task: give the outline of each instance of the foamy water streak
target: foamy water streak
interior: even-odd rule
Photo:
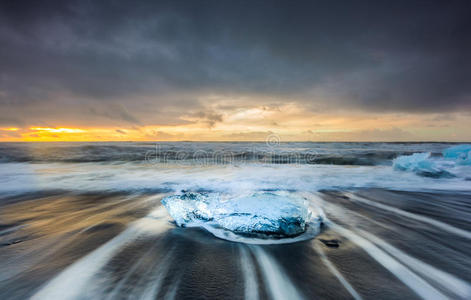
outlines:
[[[360,202],[387,211],[424,223],[428,224],[448,232],[471,240],[471,232],[458,228],[434,219],[412,213],[396,208],[383,204],[366,199],[350,193],[346,193],[352,200]]]
[[[284,271],[272,257],[268,254],[259,246],[250,246],[250,250],[251,249],[256,259],[260,266],[266,285],[267,290],[270,294],[273,299],[277,300],[292,299],[292,300],[303,299],[302,295],[298,291],[291,281],[287,276]]]
[[[78,261],[57,276],[31,298],[33,299],[75,299],[80,297],[86,286],[101,268],[105,266],[109,261],[125,244],[130,242],[136,238],[138,231],[134,226],[126,230],[90,254]]]
[[[400,280],[418,295],[424,299],[448,299],[448,297],[432,286],[404,265],[399,262],[371,242],[350,230],[349,230],[330,221],[327,221],[328,226],[353,242],[362,248],[372,257],[392,273]]]
[[[147,217],[136,221],[132,224],[124,231],[97,249],[79,260],[63,271],[49,282],[36,293],[32,297],[32,299],[76,299],[81,297],[86,288],[90,283],[93,285],[92,280],[97,273],[127,244],[131,243],[142,234],[147,233],[150,228],[153,234],[165,229],[156,225],[154,220]],[[162,215],[163,207],[159,207],[149,215],[151,216]]]
[[[164,279],[170,267],[172,262],[171,258],[173,254],[174,248],[167,252],[165,256],[161,260],[162,262],[155,267],[153,273],[150,277],[150,283],[142,291],[138,291],[142,294],[138,298],[145,300],[151,300],[155,299],[158,294],[161,287]],[[179,283],[175,283],[173,288],[176,289]]]
[[[244,245],[239,245],[240,258],[240,262],[243,276],[244,280],[245,299],[250,300],[256,300],[259,298],[258,291],[258,287],[257,280],[254,263],[248,251]]]
[[[170,287],[168,291],[163,298],[167,300],[171,300],[175,299],[177,294],[178,288],[180,284],[180,278],[178,278]],[[155,299],[154,297],[153,299]],[[151,300],[150,298],[149,300]]]
[[[417,273],[431,280],[436,284],[445,289],[449,292],[464,299],[471,299],[471,285],[453,275],[438,269],[415,258],[407,254],[395,247],[376,236],[362,230],[357,230],[361,235],[377,245],[399,260],[405,265]]]
[[[122,279],[115,285],[114,285],[112,290],[106,297],[107,300],[111,300],[117,298],[119,295],[122,289],[130,278],[140,267],[144,266],[147,261],[147,256],[156,250],[156,245],[154,245],[143,255],[139,258],[137,262],[133,264],[131,268],[128,270],[126,272]],[[165,256],[163,260],[164,262],[168,264],[168,259],[172,251],[169,251]],[[159,267],[161,268],[160,264]]]
[[[357,300],[361,300],[363,299],[351,285],[330,261],[325,254],[324,251],[320,245],[316,244],[314,244],[314,248],[319,255],[324,264],[325,264],[333,275],[334,275],[350,294],[353,298]]]
[[[348,229],[335,223],[326,217],[324,217],[325,224],[361,247],[372,257],[424,299],[447,299],[447,296],[430,284],[427,279],[437,286],[460,298],[465,299],[469,298],[471,290],[469,284],[455,276],[427,264],[407,254],[372,234],[355,227]],[[338,218],[339,215],[346,216],[350,214],[349,210],[328,202],[316,195],[312,195],[311,199],[316,206],[327,206],[330,212],[334,212]],[[356,197],[350,193],[348,197]],[[353,215],[364,217],[356,213]]]

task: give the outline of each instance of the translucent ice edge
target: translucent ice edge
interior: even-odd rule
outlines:
[[[304,198],[294,196],[287,192],[256,192],[238,196],[215,193],[198,193],[189,192],[167,197],[161,201],[178,226],[185,227],[202,227],[217,237],[236,242],[255,244],[290,243],[310,239],[318,234],[322,218],[318,216],[314,217]]]
[[[400,156],[393,160],[393,166],[395,170],[406,171],[410,171],[422,176],[438,178],[465,177],[471,173],[471,145],[458,145],[445,149],[443,152],[443,157],[432,157],[430,153],[415,153],[411,155]]]

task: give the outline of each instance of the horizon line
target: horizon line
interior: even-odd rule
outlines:
[[[62,143],[97,143],[101,142],[106,143],[124,143],[129,142],[133,143],[144,142],[149,142],[160,143],[158,142],[177,143],[191,142],[198,143],[220,143],[224,142],[239,143],[265,143],[268,141],[260,140],[194,140],[177,140],[179,141],[171,140],[105,140],[101,141],[97,140],[81,141],[58,140],[56,141],[0,141],[0,143]],[[450,141],[442,140],[444,141],[436,140],[422,140],[386,141],[369,141],[365,140],[361,141],[317,141],[313,140],[309,141],[303,140],[294,140],[290,141],[279,141],[279,143],[471,143],[471,141]]]

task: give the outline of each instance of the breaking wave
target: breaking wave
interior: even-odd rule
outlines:
[[[274,146],[265,143],[207,142],[150,143],[120,142],[100,143],[0,143],[0,162],[17,162],[50,163],[58,162],[69,163],[112,163],[141,162],[149,164],[162,163],[177,163],[187,165],[206,165],[240,163],[297,164],[356,165],[360,166],[391,165],[391,160],[399,156],[420,152],[426,149],[431,149],[435,153],[440,153],[447,144],[387,143],[318,143],[298,142],[280,143]]]
[[[4,153],[8,147],[10,156],[18,156],[29,151],[38,157],[58,157],[59,148],[63,148],[62,158],[70,160],[55,162],[8,162],[0,163],[0,193],[15,194],[42,191],[59,190],[87,192],[116,191],[134,193],[172,192],[177,193],[184,191],[238,194],[242,191],[252,192],[271,191],[316,191],[329,189],[382,188],[413,191],[430,190],[441,190],[466,191],[470,190],[471,170],[469,163],[469,145],[430,144],[334,143],[284,143],[277,152],[288,151],[296,152],[311,151],[320,153],[316,158],[324,156],[339,156],[343,152],[346,160],[351,155],[358,155],[378,151],[380,157],[388,146],[393,153],[406,152],[412,155],[402,155],[385,163],[372,166],[361,165],[319,164],[279,164],[258,162],[203,164],[185,161],[162,162],[154,161],[121,161],[115,160],[111,162],[71,162],[74,157],[87,156],[76,149],[69,153],[72,148],[85,148],[89,151],[105,148],[128,153],[151,148],[152,144],[126,143],[110,143],[91,145],[80,143],[50,143],[42,145],[19,144],[0,144],[0,153]],[[209,151],[211,145],[215,152],[233,148],[234,152],[254,146],[267,147],[264,143],[181,143],[175,147],[196,153],[197,149]],[[13,151],[13,146],[23,149],[19,152]],[[169,142],[165,147],[173,147]]]

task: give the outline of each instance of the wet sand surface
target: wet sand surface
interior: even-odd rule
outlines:
[[[273,245],[250,245],[218,239],[201,228],[177,228],[159,202],[166,194],[96,193],[80,194],[60,191],[0,198],[0,299],[7,299],[175,299],[400,299],[471,299],[471,194],[440,192],[431,193],[394,191],[381,189],[359,189],[346,191],[328,190],[305,196],[311,203],[325,212],[325,218],[321,233],[312,240],[289,244]]]

